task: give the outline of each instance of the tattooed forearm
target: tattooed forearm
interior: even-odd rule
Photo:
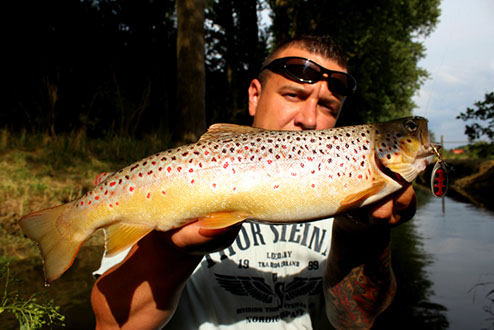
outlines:
[[[354,268],[339,282],[335,284],[330,283],[326,277],[324,291],[325,291],[327,315],[333,326],[339,329],[343,328],[347,329],[351,328],[366,329],[371,327],[376,317],[389,306],[395,295],[396,291],[396,284],[394,276],[390,266],[390,252],[388,247],[379,258],[370,263],[360,265]]]

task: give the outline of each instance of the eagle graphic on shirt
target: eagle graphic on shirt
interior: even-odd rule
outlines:
[[[292,282],[287,282],[274,280],[274,288],[266,283],[263,277],[238,276],[215,274],[218,283],[222,288],[235,295],[240,296],[248,296],[265,303],[271,303],[275,297],[281,306],[285,301],[289,301],[297,297],[304,295],[318,295],[322,293],[322,277],[314,277],[310,278],[294,277]]]

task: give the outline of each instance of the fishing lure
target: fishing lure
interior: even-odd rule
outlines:
[[[433,195],[438,198],[441,198],[445,196],[448,188],[449,182],[448,178],[449,166],[444,160],[441,156],[436,147],[432,145],[433,152],[437,156],[438,160],[434,166],[431,176],[431,190]]]

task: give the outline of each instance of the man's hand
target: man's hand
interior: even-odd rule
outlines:
[[[379,202],[371,206],[369,214],[372,221],[381,223],[386,222],[391,225],[396,225],[401,224],[409,220],[414,216],[416,209],[416,195],[412,184],[408,183],[403,188]]]
[[[221,250],[231,245],[237,236],[242,224],[240,223],[230,227],[219,229],[206,229],[199,227],[198,222],[195,222],[188,225],[166,232],[159,232],[165,242],[179,251],[185,254],[192,255],[205,255],[205,254]]]

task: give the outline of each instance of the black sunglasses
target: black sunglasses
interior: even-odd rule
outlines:
[[[354,93],[356,89],[356,80],[349,74],[344,72],[329,70],[309,59],[298,57],[283,57],[274,60],[262,68],[260,72],[266,69],[268,69],[275,73],[280,74],[289,79],[299,82],[313,84],[321,80],[327,80],[328,84],[328,89],[332,92],[344,96],[346,96]],[[327,77],[323,76],[327,73]]]

